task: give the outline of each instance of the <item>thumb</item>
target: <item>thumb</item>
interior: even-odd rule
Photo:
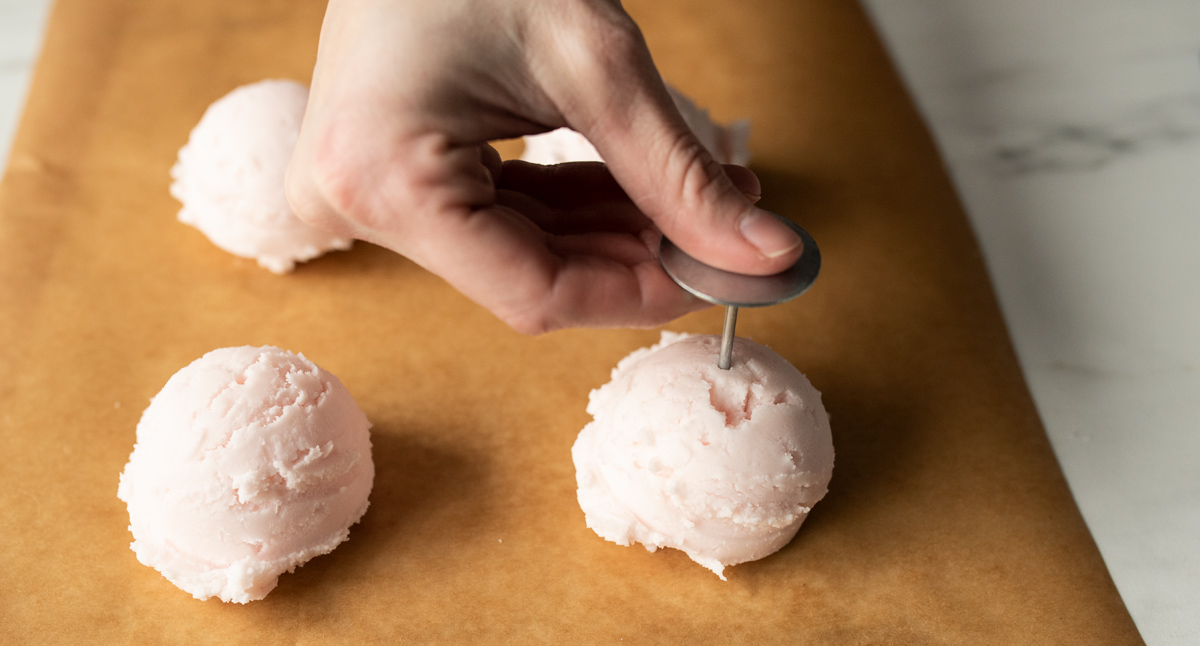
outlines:
[[[771,214],[754,206],[689,129],[672,101],[638,32],[633,57],[610,57],[604,81],[614,92],[586,92],[566,118],[594,144],[615,178],[637,206],[680,248],[703,262],[722,269],[745,274],[767,275],[780,272],[793,264],[802,253],[800,237]],[[634,65],[617,65],[621,58]],[[744,186],[746,178],[737,177]]]

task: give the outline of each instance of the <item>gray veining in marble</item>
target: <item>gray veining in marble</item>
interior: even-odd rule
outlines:
[[[980,241],[1025,373],[1068,482],[1131,614],[1148,644],[1200,644],[1200,454],[1200,146],[1200,3],[1189,0],[1122,2],[1115,0],[866,0],[942,150]]]
[[[1018,175],[1041,172],[1066,172],[1094,170],[1120,159],[1160,148],[1189,143],[1200,136],[1200,92],[1192,95],[1169,97],[1154,101],[1106,122],[1097,123],[1064,121],[1039,125],[1031,124],[1013,128],[994,138],[987,147],[987,153],[997,173],[1003,175]]]

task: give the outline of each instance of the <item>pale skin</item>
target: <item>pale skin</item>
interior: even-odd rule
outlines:
[[[657,243],[663,233],[696,258],[728,270],[761,275],[775,273],[793,264],[801,252],[797,235],[753,205],[761,191],[758,179],[747,168],[718,165],[690,132],[668,96],[637,25],[614,0],[331,0],[323,25],[308,108],[287,178],[287,196],[298,216],[312,224],[384,246],[427,268],[521,333],[536,334],[566,327],[652,327],[707,306],[678,288],[657,264]],[[502,159],[486,142],[548,131],[566,125],[584,134],[608,162],[543,166]]]

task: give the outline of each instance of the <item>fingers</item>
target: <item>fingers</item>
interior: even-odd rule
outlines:
[[[498,185],[519,186],[529,191],[497,190],[495,204],[482,208],[446,208],[434,218],[422,218],[423,226],[411,233],[422,242],[419,262],[520,332],[535,334],[566,327],[655,326],[707,306],[682,290],[666,275],[657,261],[657,236],[646,229],[653,226],[614,184],[600,164],[574,164],[544,174],[558,180],[539,185],[541,173],[520,162],[503,164]],[[578,194],[573,197],[564,187],[573,188]]]
[[[321,133],[307,149],[298,146],[289,174],[288,193],[296,211],[307,219],[353,230],[358,237],[390,248],[419,263],[520,332],[536,334],[568,326],[656,326],[707,305],[686,294],[665,275],[642,233],[649,223],[600,168],[560,171],[560,176],[600,202],[577,201],[548,184],[542,192],[558,209],[525,192],[490,189],[493,176],[503,184],[508,169],[490,147],[452,147],[435,137],[397,138],[368,127],[374,138],[364,139],[359,132]],[[625,222],[614,228],[590,229],[585,223]],[[309,151],[319,151],[316,159],[302,157]],[[534,220],[560,226],[540,228]],[[344,142],[356,142],[353,148],[344,147]]]
[[[602,163],[586,162],[551,165],[533,164],[517,160],[505,162],[497,184],[498,202],[519,211],[548,232],[561,235],[598,231],[621,232],[635,234],[653,225],[629,199]]]
[[[482,164],[487,171],[487,179],[490,184],[494,186],[497,184],[497,179],[501,176],[503,162],[501,156],[497,150],[489,144],[485,144],[480,147],[480,160]]]
[[[546,234],[510,208],[500,205],[474,211],[444,214],[421,233],[427,268],[523,334],[536,334],[567,327],[646,327],[658,325],[707,306],[680,289],[665,274],[643,240],[633,234],[595,233],[559,237]]]
[[[740,188],[756,188],[737,170],[738,184],[709,154],[687,127],[663,85],[636,25],[613,5],[601,4],[609,9],[576,17],[574,36],[584,43],[560,58],[565,68],[543,78],[571,126],[583,133],[604,157],[613,176],[645,214],[672,240],[696,258],[715,266],[740,273],[772,274],[793,264],[800,254],[800,238],[789,228],[755,206]],[[596,86],[610,89],[595,93]]]
[[[555,207],[575,206],[593,202],[629,199],[628,195],[612,175],[607,166],[601,162],[572,162],[548,165],[532,163],[519,160],[510,160],[503,163],[504,172],[502,180],[496,187],[530,194]],[[723,169],[737,190],[752,201],[761,196],[761,185],[756,175],[745,167],[734,165],[723,165]]]
[[[548,165],[537,164],[518,160],[509,160],[503,164],[504,173],[496,187],[528,194],[556,208],[576,206],[589,203],[628,199],[626,193],[612,176],[605,164],[598,162],[576,162]]]
[[[497,183],[498,201],[515,209],[529,217],[545,230],[559,234],[577,233],[585,231],[620,231],[634,233],[656,225],[635,206],[604,164],[597,162],[579,162],[549,165],[535,164],[517,160],[505,161]],[[761,187],[756,176],[746,168],[727,164],[725,169],[736,189],[750,201],[758,201]]]

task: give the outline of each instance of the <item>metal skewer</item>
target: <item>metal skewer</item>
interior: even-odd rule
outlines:
[[[762,307],[782,303],[798,296],[808,289],[818,276],[821,264],[820,251],[814,239],[803,229],[789,220],[772,213],[801,237],[803,251],[796,263],[780,273],[768,276],[754,276],[724,271],[702,263],[685,253],[664,236],[661,241],[659,251],[660,262],[667,274],[685,290],[705,301],[726,307],[721,349],[718,366],[725,371],[731,367],[738,309],[742,307]]]
[[[732,362],[732,354],[738,308],[739,307],[730,305],[726,307],[726,313],[724,322],[720,355],[718,362],[718,367],[723,370],[730,369]]]

